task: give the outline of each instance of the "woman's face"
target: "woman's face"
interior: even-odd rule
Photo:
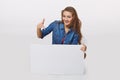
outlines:
[[[64,11],[63,14],[62,18],[64,25],[70,27],[71,22],[72,22],[73,17],[71,12],[67,11]]]

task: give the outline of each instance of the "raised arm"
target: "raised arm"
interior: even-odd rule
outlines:
[[[44,23],[45,19],[43,19],[37,26],[37,36],[38,38],[42,38],[42,33],[41,28],[45,27],[44,26]]]

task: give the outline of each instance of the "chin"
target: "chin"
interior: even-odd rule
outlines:
[[[71,24],[65,23],[66,26],[69,26]]]

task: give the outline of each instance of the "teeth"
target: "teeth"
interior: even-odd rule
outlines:
[[[67,23],[68,23],[68,21],[64,22]]]

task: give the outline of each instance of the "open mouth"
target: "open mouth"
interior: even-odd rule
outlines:
[[[70,22],[68,21],[64,21],[64,23],[68,24]]]

